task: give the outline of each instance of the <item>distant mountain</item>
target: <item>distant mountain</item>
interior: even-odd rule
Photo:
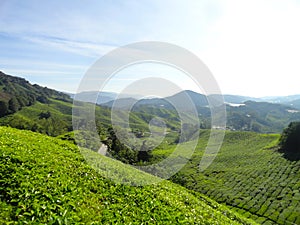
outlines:
[[[131,98],[138,99],[142,97],[143,96],[138,95],[124,94],[120,94],[112,92],[103,92],[94,91],[90,91],[86,92],[81,92],[77,94],[71,93],[67,93],[73,100],[76,94],[76,99],[81,101],[93,103],[96,101],[93,101],[97,98],[96,103],[100,105],[113,101],[117,100],[115,99],[120,99]]]
[[[87,102],[93,102],[94,99],[97,98],[97,104],[108,107],[112,107],[115,100],[118,99],[117,104],[115,104],[115,107],[120,108],[127,108],[133,104],[137,107],[144,105],[151,105],[154,107],[162,107],[168,109],[174,109],[174,105],[181,105],[183,108],[190,107],[187,103],[186,99],[187,95],[197,108],[202,107],[207,107],[209,104],[206,96],[189,90],[185,90],[171,96],[163,98],[144,98],[140,95],[126,94],[118,95],[117,93],[109,92],[100,92],[94,91],[88,92],[84,92],[77,94],[77,99]],[[223,98],[225,104],[236,106],[235,105],[242,104],[247,101],[261,102],[278,103],[294,107],[300,109],[300,95],[283,96],[273,97],[269,97],[257,98],[248,96],[232,95],[226,94],[222,96],[218,95],[211,95],[211,100],[218,99]],[[74,99],[75,94],[68,94]]]
[[[72,121],[72,114],[73,100],[70,96],[74,95],[60,92],[46,87],[42,87],[36,84],[31,84],[27,81],[25,79],[5,74],[1,71],[0,76],[0,126],[10,126],[15,128],[29,130],[53,136],[60,135],[73,130]],[[95,107],[96,122],[99,127],[104,133],[106,129],[111,126],[111,116],[110,109],[99,106]],[[136,129],[141,129],[145,130],[149,129],[148,122],[145,118],[149,118],[150,121],[153,115],[135,113],[131,118],[132,126]],[[170,120],[170,126],[177,127],[176,120]],[[114,97],[118,94],[108,93],[106,97],[110,96]],[[86,108],[84,107],[89,104],[82,102],[81,107]],[[86,96],[91,96],[88,92]]]
[[[266,97],[260,98],[264,101],[273,103],[288,104],[288,103],[293,101],[300,100],[300,95],[291,95],[287,96],[283,96],[271,97]]]
[[[280,104],[265,102],[246,101],[244,104],[235,107],[228,105],[227,108],[227,125],[229,129],[234,130],[246,130],[258,132],[269,133],[280,133],[284,127],[288,125],[291,121],[300,121],[300,111],[293,107]]]
[[[113,106],[119,109],[128,110],[130,110],[132,105],[134,105],[134,104],[137,100],[133,98],[120,98],[122,99],[118,99],[104,103],[105,104],[101,104],[99,105],[107,107],[112,108]]]
[[[68,95],[48,88],[30,84],[29,82],[22,78],[11,76],[0,72],[0,125],[9,125],[16,128],[33,130],[55,136],[63,133],[72,130],[72,99],[68,96],[75,97],[71,94]],[[185,113],[185,115],[190,115],[190,110],[195,106],[201,122],[201,128],[210,128],[210,118],[211,114],[208,102],[206,96],[192,91],[184,91],[165,98],[150,98],[140,99],[140,96],[135,95],[123,96],[110,92],[103,92],[98,95],[98,92],[84,92],[77,95],[77,98],[87,101],[93,101],[98,96],[97,101],[100,107],[96,107],[97,121],[101,123],[103,127],[108,127],[111,122],[111,113],[110,108],[114,105],[117,109],[124,110],[131,110],[131,116],[132,126],[136,129],[147,130],[149,121],[155,117],[160,117],[166,120],[167,127],[173,130],[178,130],[180,126],[180,122],[178,110]],[[227,128],[231,130],[240,130],[253,131],[265,133],[281,133],[282,129],[288,125],[291,121],[300,121],[300,101],[297,96],[281,98],[287,100],[296,99],[283,104],[264,102],[260,99],[242,96],[228,95],[224,95],[224,100],[227,110]],[[210,96],[210,100],[214,101],[219,96]],[[123,122],[122,116],[118,119]]]
[[[300,110],[292,106],[267,102],[264,102],[260,99],[242,96],[224,95],[227,111],[227,128],[231,130],[241,130],[268,133],[280,133],[284,127],[286,127],[291,121],[300,120]],[[120,99],[103,104],[108,107],[112,107],[115,102],[115,108],[130,110],[136,112],[157,115],[167,118],[174,115],[175,111],[179,110],[187,112],[191,109],[191,102],[197,109],[199,118],[203,121],[205,121],[204,127],[209,128],[210,112],[209,105],[206,96],[192,91],[183,91],[170,97],[138,100],[132,98]],[[167,113],[163,110],[168,110],[174,113]],[[298,103],[300,107],[300,99],[297,103],[295,100],[294,104]],[[173,107],[175,106],[179,107],[176,109]],[[213,100],[215,96],[211,96]],[[192,101],[190,102],[187,98],[188,98]]]
[[[174,110],[176,106],[182,108],[187,109],[191,108],[191,101],[197,109],[197,107],[204,107],[208,106],[208,102],[205,95],[200,94],[192,91],[183,91],[181,92],[176,94],[169,97],[163,98],[142,99],[138,100],[133,98],[127,98],[119,99],[114,103],[114,101],[111,101],[101,105],[110,107],[115,103],[115,107],[122,108],[128,108],[128,106],[134,104],[134,108],[137,109],[138,107],[145,106],[145,105],[154,107],[167,109],[172,110]]]
[[[175,105],[180,106],[184,109],[188,109],[192,106],[190,106],[190,102],[189,100],[194,103],[194,105],[198,110],[200,106],[201,107],[205,107],[208,106],[208,101],[205,95],[201,94],[188,90],[186,90],[169,97],[166,98],[166,100],[174,104]]]
[[[127,107],[128,104],[135,102],[135,107],[143,105],[151,105],[155,107],[162,107],[168,109],[174,109],[174,105],[176,105],[186,109],[191,108],[189,100],[187,102],[187,97],[193,102],[194,106],[198,109],[202,107],[208,107],[209,105],[208,99],[205,95],[194,92],[189,90],[186,90],[165,98],[144,99],[138,100],[133,98],[127,99],[122,99],[117,102],[116,106],[120,108]],[[211,95],[211,100],[219,100],[218,104],[225,103],[229,105],[242,104],[247,101],[263,102],[263,99],[250,97],[246,96],[232,95],[222,95],[224,96],[216,95]],[[112,107],[114,99],[109,102],[105,102],[105,104],[102,103],[103,106]],[[224,102],[220,102],[220,98],[224,100]]]
[[[300,110],[300,99],[296,99],[298,100],[294,100],[289,102],[284,103],[284,104],[295,108]]]
[[[223,95],[224,99],[224,100],[226,103],[239,104],[244,103],[246,101],[254,101],[259,102],[263,101],[263,100],[259,98],[255,98],[246,96],[232,95]]]
[[[117,93],[109,92],[102,92],[100,93],[96,91],[91,91],[89,92],[82,92],[77,94],[73,94],[69,94],[71,98],[74,98],[75,96],[76,95],[76,99],[80,101],[89,102],[94,102],[96,98],[97,100],[97,104],[103,104],[107,102],[113,101],[117,98],[118,94]]]
[[[138,99],[140,100],[133,98],[122,98],[112,101],[108,102],[100,105],[111,108],[113,105],[114,107],[115,108],[125,110],[130,110],[131,108],[135,109],[145,105],[157,108],[174,109],[171,104],[164,99],[157,98],[149,99]]]
[[[300,95],[289,95],[291,96],[286,96],[270,97],[266,97],[262,98],[264,101],[273,103],[277,103],[292,107],[298,109],[300,109]]]

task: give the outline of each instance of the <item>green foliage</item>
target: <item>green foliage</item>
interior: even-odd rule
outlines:
[[[251,218],[262,224],[298,224],[300,219],[300,196],[299,192],[300,186],[300,172],[299,174],[300,161],[289,161],[282,157],[282,154],[277,152],[275,147],[278,143],[279,135],[264,134],[260,134],[248,132],[227,132],[221,149],[213,163],[203,173],[199,169],[199,164],[204,152],[209,136],[209,131],[202,131],[200,135],[200,139],[194,155],[181,171],[172,177],[171,180],[188,188],[204,194],[217,201],[226,205],[250,218]],[[153,155],[161,158],[169,156],[172,151],[171,145],[168,150],[154,150]],[[186,149],[190,147],[185,143]]]
[[[45,112],[41,112],[39,115],[39,119],[49,119],[51,116],[51,112],[49,111]]]
[[[177,143],[181,142],[185,142],[189,141],[193,139],[197,131],[198,133],[199,129],[200,128],[195,125],[191,124],[186,124],[186,123],[182,125],[182,128],[179,132],[177,139],[174,141]]]
[[[49,99],[46,97],[48,96],[42,95],[39,96],[35,99],[41,103],[48,104],[49,103]]]
[[[147,140],[144,140],[140,149],[138,152],[137,156],[137,160],[140,161],[145,162],[149,162],[151,160],[151,156],[152,156],[150,149],[149,151],[149,146],[147,146],[146,141]]]
[[[121,142],[117,136],[113,128],[109,128],[107,138],[103,143],[107,145],[109,154],[114,158],[123,162],[126,163],[132,164],[136,162],[137,160],[137,151],[133,150],[128,146]]]
[[[0,117],[5,116],[7,113],[8,115],[8,103],[4,101],[0,101]]]
[[[11,113],[14,113],[18,111],[21,107],[21,104],[20,106],[19,102],[16,97],[12,97],[9,101],[8,103],[8,107]]]
[[[32,85],[27,81],[25,79],[4,74],[0,70],[0,101],[8,103],[8,109],[6,110],[2,109],[0,112],[0,117],[2,117],[9,114],[14,113],[21,109],[22,107],[29,106],[33,105],[36,101],[36,100],[42,103],[47,104],[49,103],[49,98],[57,98],[65,101],[72,102],[69,96],[63,93],[37,85]]]
[[[98,151],[100,142],[99,141],[99,136],[95,137],[92,133],[88,132],[78,131],[71,131],[73,132],[69,132],[62,135],[57,136],[59,139],[68,141],[81,147],[86,148],[87,148],[96,152]]]
[[[50,103],[47,105],[37,102],[34,105],[25,107],[13,114],[0,118],[0,124],[3,125],[14,127],[19,129],[23,129],[30,130],[54,136],[60,135],[71,130],[72,130],[72,122],[71,124],[72,119],[71,115],[64,114],[58,110],[60,110],[59,105],[62,104],[67,104],[70,109],[72,108],[72,104],[54,100],[50,99]]]
[[[300,120],[300,112],[288,106],[278,104],[274,104],[265,102],[261,102],[247,101],[245,104],[238,107],[233,107],[227,106],[227,125],[229,129],[234,130],[251,131],[263,133],[278,133],[282,131],[289,123],[296,120]]]
[[[284,157],[285,157],[291,160],[299,160],[300,158],[300,122],[293,122],[289,124],[289,125],[283,132],[281,136],[279,141],[280,151],[284,153]]]
[[[158,184],[141,187],[135,187],[114,183],[102,176],[109,172],[115,176],[120,176],[122,170],[127,176],[122,175],[123,179],[130,177],[137,177],[145,179],[159,179],[91,151],[86,150],[92,159],[99,157],[102,161],[98,173],[86,164],[77,147],[69,142],[39,134],[10,128],[0,127],[0,224],[7,224],[223,224],[255,224],[200,194],[194,195],[182,187],[166,181]],[[100,168],[103,164],[108,170]]]

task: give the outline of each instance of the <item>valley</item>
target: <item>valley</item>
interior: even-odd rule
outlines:
[[[125,170],[121,177],[132,176],[138,176],[146,180],[158,178],[131,168],[94,152],[93,157],[101,157],[102,163],[110,166],[109,171],[96,171],[86,164],[76,145],[59,139],[27,131],[21,131],[16,129],[0,127],[0,147],[1,151],[0,158],[0,172],[1,176],[0,185],[0,224],[22,224],[26,223],[33,224],[90,224],[174,224],[178,223],[189,224],[255,224],[255,222],[247,219],[201,194],[196,195],[184,188],[169,181],[163,181],[157,184],[140,187],[135,187],[123,184],[117,184],[104,177],[101,173],[111,172],[118,176],[121,167]]]
[[[300,121],[300,113],[297,107],[298,96],[287,98],[258,99],[241,96],[225,95],[227,122],[224,141],[221,148],[212,164],[204,171],[199,170],[199,164],[203,156],[211,133],[210,120],[210,110],[205,96],[188,90],[163,99],[158,98],[137,100],[138,96],[125,96],[116,100],[115,95],[103,94],[106,98],[95,106],[95,122],[97,137],[105,146],[106,156],[99,154],[99,146],[95,143],[93,134],[74,129],[72,122],[75,110],[72,97],[64,93],[37,85],[33,85],[24,79],[7,75],[0,72],[0,104],[2,113],[0,119],[0,224],[7,224],[244,224],[300,224],[300,162],[296,155],[284,153],[279,143],[282,138],[281,133],[292,121]],[[152,165],[171,157],[176,165],[178,158],[183,157],[187,162],[179,171],[167,180],[160,179],[164,176],[159,169]],[[170,103],[175,101],[179,105],[183,105],[181,95],[188,93],[197,110],[198,118],[194,118],[189,115],[189,108],[184,106],[183,115],[189,118],[190,124],[181,124],[178,113]],[[112,101],[119,101],[116,120],[121,123],[125,115],[129,115],[129,128],[120,132],[128,142],[122,144],[111,124]],[[151,142],[147,139],[155,134],[165,136],[157,146],[154,137]],[[185,155],[196,140],[196,147],[190,159]],[[150,166],[150,174],[132,167]],[[93,103],[88,102],[79,102],[76,107],[87,108]],[[182,155],[171,155],[179,144]],[[131,110],[125,107],[132,101],[136,102]],[[142,148],[150,148],[145,154],[141,154]],[[154,183],[150,185],[139,185],[141,180],[146,183]],[[164,121],[164,126],[157,120],[152,118],[159,118]],[[200,119],[199,127],[192,122]],[[181,132],[184,125],[186,132]],[[285,135],[291,133],[286,130]]]

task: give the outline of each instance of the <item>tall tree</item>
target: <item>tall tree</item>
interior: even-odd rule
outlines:
[[[8,103],[4,101],[0,101],[0,117],[2,117],[8,114]]]
[[[138,153],[137,157],[138,159],[138,161],[144,161],[142,162],[149,161],[151,157],[151,152],[150,154],[149,148],[146,144],[146,140],[144,140],[140,150]]]
[[[300,160],[300,122],[291,122],[288,127],[284,130],[281,136],[279,141],[280,151],[283,152],[285,157],[291,160]]]
[[[21,108],[19,103],[17,99],[15,98],[17,97],[13,97],[9,100],[8,105],[9,110],[11,113],[15,113],[16,112]]]

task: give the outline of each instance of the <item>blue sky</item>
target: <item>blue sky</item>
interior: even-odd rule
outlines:
[[[193,0],[184,1],[174,0],[109,1],[89,0],[85,1],[31,0],[22,1],[10,0],[0,0],[0,70],[6,73],[23,77],[32,82],[64,91],[75,92],[80,81],[89,67],[103,55],[115,48],[138,41],[163,41],[178,45],[189,50],[198,56],[210,69],[218,82],[223,93],[255,96],[288,95],[300,93],[299,83],[300,79],[300,31],[299,27],[300,17],[300,1],[294,0]],[[143,71],[152,69],[136,67],[136,72],[132,69],[128,75],[128,81]],[[181,81],[175,74],[173,80],[184,83],[184,89],[194,89],[192,83]],[[115,83],[111,87],[111,91],[117,91],[122,87],[118,83],[127,84],[115,78]]]

